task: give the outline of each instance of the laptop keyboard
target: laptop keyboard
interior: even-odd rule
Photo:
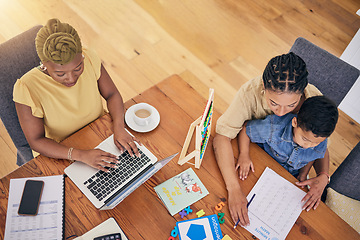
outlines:
[[[100,170],[91,177],[84,182],[84,184],[94,195],[99,201],[103,200],[106,197],[115,189],[121,185],[137,172],[144,166],[152,160],[148,157],[139,149],[139,153],[141,154],[140,158],[135,156],[131,157],[127,150],[119,156],[119,164],[115,165],[119,167],[116,169],[112,168],[108,173]]]

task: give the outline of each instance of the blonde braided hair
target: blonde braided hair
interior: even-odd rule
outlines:
[[[51,62],[63,65],[68,63],[72,61],[77,53],[82,53],[82,47],[80,38],[76,30],[70,25],[66,23],[62,23],[59,19],[50,19],[45,26],[41,28],[37,34],[35,41],[36,49],[37,53],[39,57],[42,62],[46,62],[51,61]]]

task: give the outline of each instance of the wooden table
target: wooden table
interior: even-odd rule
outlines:
[[[105,220],[110,217],[114,217],[129,239],[168,239],[177,222],[181,220],[196,218],[196,212],[202,209],[209,215],[219,213],[213,208],[221,201],[226,201],[227,194],[223,180],[214,157],[211,138],[200,169],[194,170],[211,194],[192,205],[193,212],[183,219],[177,213],[173,218],[168,212],[156,194],[153,188],[157,185],[192,166],[188,164],[181,166],[177,164],[178,156],[130,195],[113,210],[101,211],[96,209],[73,183],[70,179],[66,177],[65,188],[65,238],[74,235],[80,236]],[[126,109],[137,102],[146,102],[157,108],[161,116],[160,125],[150,133],[133,133],[141,140],[144,145],[160,159],[181,150],[190,124],[201,115],[207,101],[178,76],[172,76],[125,103]],[[288,235],[288,239],[359,239],[359,234],[328,208],[325,204],[321,203],[316,211],[302,212],[296,223]],[[70,163],[65,160],[55,160],[40,156],[15,171],[0,180],[0,214],[0,240],[4,237],[6,211],[10,179],[24,177],[42,176],[63,174],[65,169]],[[105,115],[63,141],[64,145],[82,149],[88,149],[93,148],[112,133],[112,122],[109,116]],[[290,174],[255,144],[251,144],[251,157],[254,161],[256,172],[250,174],[247,180],[240,183],[246,195],[260,176],[264,169],[268,166],[291,182],[297,181]],[[223,235],[227,234],[233,239],[253,239],[251,234],[240,226],[234,230],[226,202],[221,212],[225,212],[225,223],[221,225]],[[215,101],[214,124],[220,115],[216,110],[216,98]],[[233,145],[236,157],[238,153],[234,140]],[[193,139],[190,145],[194,148]],[[214,127],[211,134],[214,136]]]

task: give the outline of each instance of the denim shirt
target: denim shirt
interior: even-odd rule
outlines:
[[[326,139],[315,147],[304,149],[293,141],[292,124],[292,120],[296,115],[290,113],[281,117],[274,115],[268,115],[265,119],[253,120],[248,122],[246,128],[246,132],[252,142],[257,143],[272,157],[294,176],[298,176],[300,169],[310,162],[324,157],[327,146],[327,139]]]

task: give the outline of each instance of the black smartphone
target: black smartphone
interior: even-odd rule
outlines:
[[[20,215],[37,215],[40,201],[44,184],[44,182],[43,181],[33,180],[27,180],[25,184],[21,200],[18,211],[19,216]]]

